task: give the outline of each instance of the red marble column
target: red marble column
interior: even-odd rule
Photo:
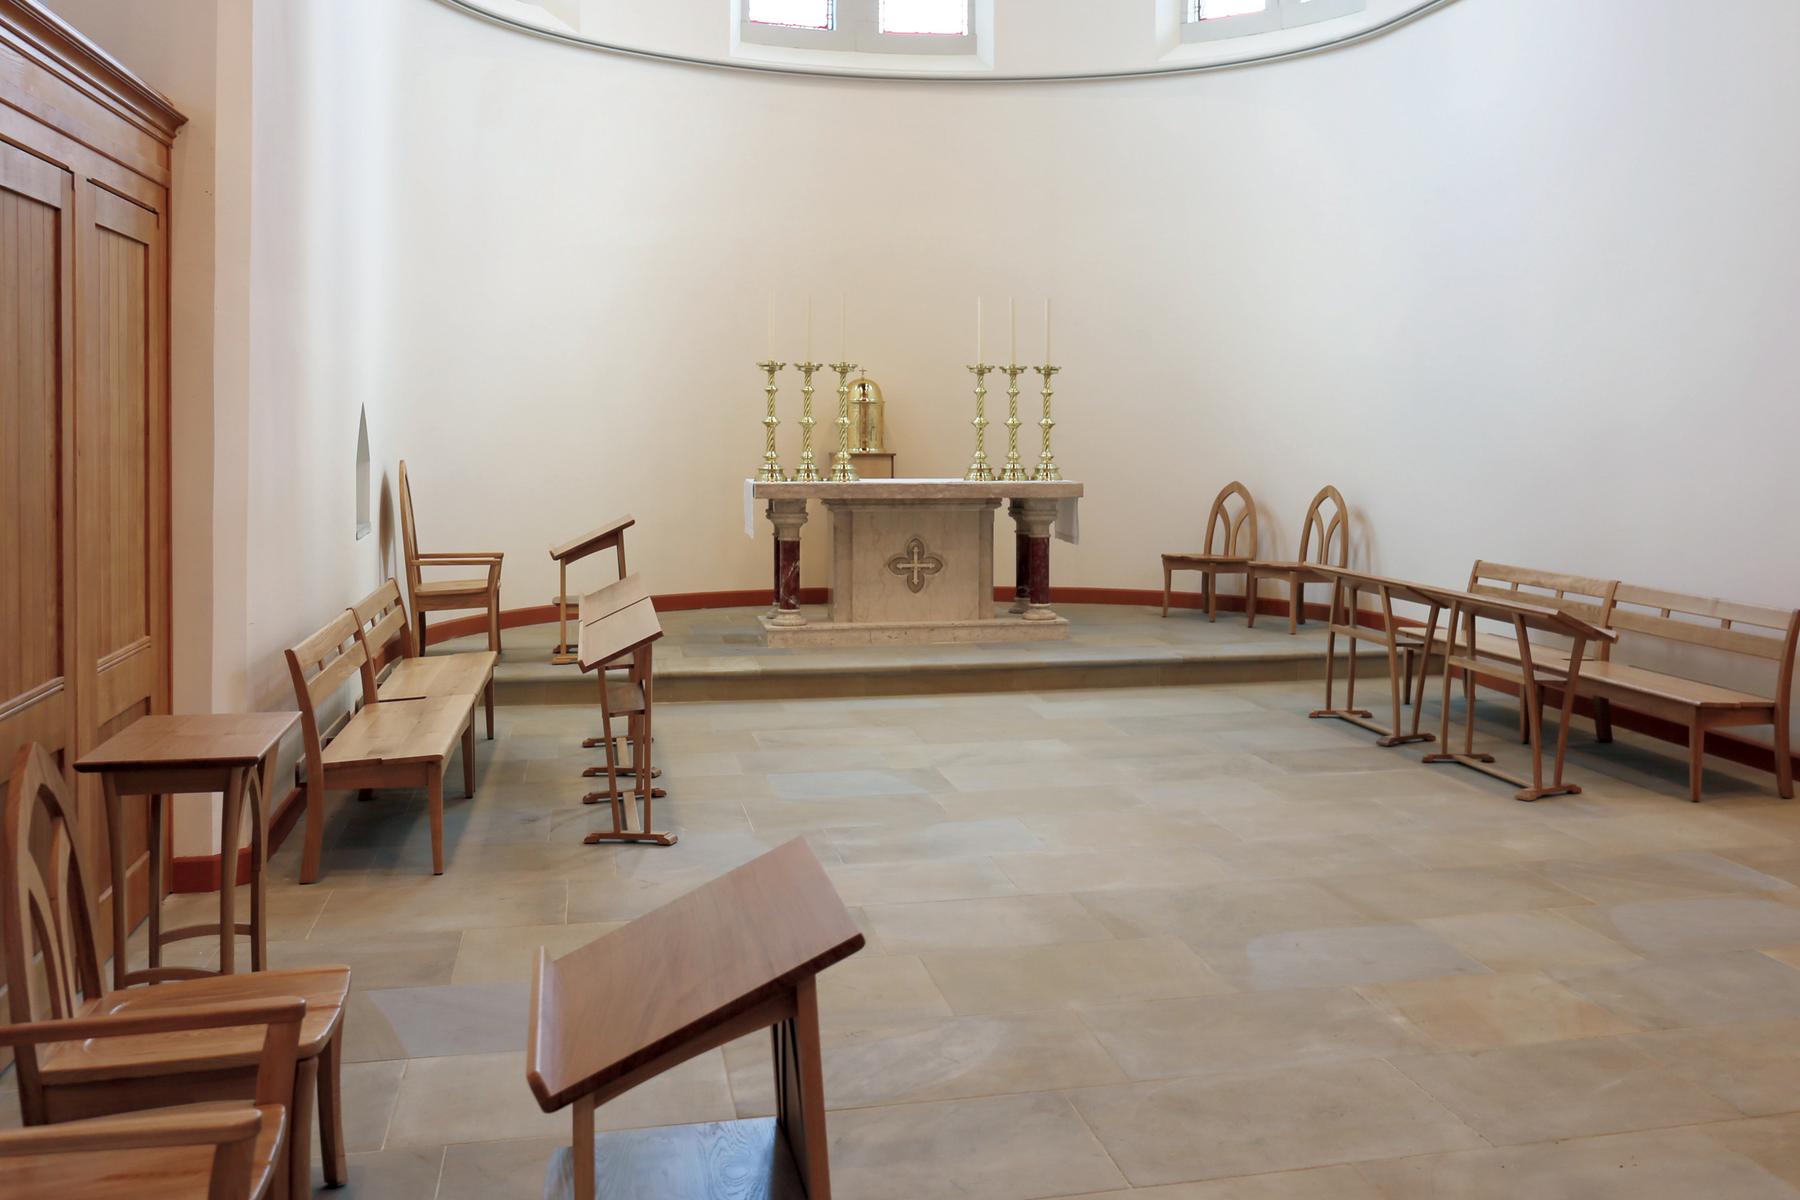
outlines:
[[[767,512],[775,533],[775,591],[776,613],[771,619],[772,624],[780,626],[798,626],[807,624],[799,609],[800,579],[800,534],[807,517],[806,500],[770,500]]]
[[[1018,536],[1023,548],[1024,585],[1028,594],[1029,603],[1023,615],[1026,620],[1053,620],[1057,617],[1050,607],[1050,538],[1055,520],[1056,506],[1054,501],[1038,500],[1016,501],[1015,518],[1018,523]]]

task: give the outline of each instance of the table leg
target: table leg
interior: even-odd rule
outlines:
[[[580,1097],[573,1104],[572,1170],[573,1178],[573,1200],[596,1200],[597,1192],[596,1178],[595,1107],[592,1097]]]
[[[113,975],[115,988],[124,989],[127,970],[127,896],[121,797],[111,775],[103,773],[101,779],[108,826],[110,872],[112,893]]]
[[[1038,621],[1057,619],[1050,605],[1050,535],[1055,520],[1056,506],[1054,501],[1027,500],[1020,502],[1017,517],[1020,533],[1027,542],[1027,583],[1029,594],[1029,606],[1022,619]]]
[[[228,975],[235,972],[236,932],[236,879],[242,816],[249,770],[240,767],[231,770],[224,795],[221,826],[219,896],[220,974]]]
[[[266,879],[269,827],[269,805],[273,792],[275,756],[271,754],[249,781],[252,788],[250,798],[252,826],[251,891],[251,947],[253,972],[267,970],[267,922]]]
[[[165,822],[164,818],[166,797],[160,793],[148,796],[148,864],[149,868],[147,918],[147,964],[152,970],[161,966],[161,933],[160,898],[163,893],[163,846]]]
[[[798,1157],[808,1200],[830,1200],[828,1149],[816,983],[815,978],[807,977],[796,986],[796,1015],[793,1022],[799,1090],[799,1122],[802,1132]],[[790,1129],[790,1145],[795,1144]]]
[[[800,534],[807,517],[806,500],[770,500],[768,507],[768,517],[775,529],[777,612],[772,624],[783,627],[803,626],[808,623],[799,610],[800,576]]]

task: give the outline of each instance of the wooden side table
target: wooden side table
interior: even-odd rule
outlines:
[[[253,971],[267,968],[265,874],[274,752],[285,735],[299,722],[297,711],[245,714],[152,715],[142,718],[80,759],[74,769],[100,776],[105,800],[111,864],[114,987],[235,973],[236,934],[250,935]],[[161,929],[164,801],[169,794],[222,792],[223,796],[218,923]],[[150,902],[148,906],[148,968],[133,972],[127,970],[126,877],[122,796],[143,795],[149,800]],[[174,941],[217,935],[221,942],[219,971],[161,965],[161,948]],[[250,921],[236,920],[237,855],[246,800],[252,821]]]

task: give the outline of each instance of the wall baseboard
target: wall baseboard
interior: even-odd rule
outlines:
[[[169,880],[171,893],[215,892],[219,889],[221,874],[221,854],[172,856]],[[304,811],[304,797],[302,788],[295,787],[289,792],[275,809],[270,824],[268,853],[272,857],[298,823]],[[239,849],[236,866],[236,884],[243,887],[250,882],[251,849],[246,846]]]

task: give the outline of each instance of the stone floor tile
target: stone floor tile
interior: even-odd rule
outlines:
[[[1584,966],[1638,961],[1642,957],[1616,942],[1579,924],[1562,911],[1471,914],[1419,920],[1418,924],[1435,933],[1494,971],[1512,971],[1564,966]]]
[[[975,899],[906,904],[871,904],[863,906],[864,915],[884,953],[905,953],[1008,947],[1109,939],[1110,933],[1085,909],[1066,894]]]
[[[1288,931],[1253,937],[1244,947],[1244,985],[1264,991],[1303,987],[1328,987],[1481,972],[1487,969],[1429,931],[1411,923]],[[1231,979],[1228,965],[1220,969]]]
[[[924,965],[953,1011],[961,1014],[1019,1012],[1220,993],[1231,989],[1180,940],[1166,937],[1102,941],[931,954],[923,955]]]
[[[1530,910],[1583,904],[1584,898],[1554,884],[1529,868],[1505,867],[1436,870],[1342,877],[1323,881],[1322,887],[1381,920],[1406,920],[1467,914]]]
[[[1800,971],[1751,950],[1655,960],[1611,966],[1555,968],[1546,973],[1579,994],[1649,1028],[1672,1028],[1800,1017]]]
[[[1537,971],[1487,975],[1472,975],[1368,985],[1358,990],[1371,1002],[1394,1012],[1418,1028],[1439,1049],[1470,1051],[1636,1032],[1641,1027],[1571,992]]]
[[[1800,907],[1745,897],[1703,897],[1699,898],[1634,901],[1586,911],[1570,910],[1569,917],[1646,955],[1680,955],[1775,947],[1800,941]]]
[[[587,923],[470,929],[464,933],[454,964],[451,981],[456,984],[528,983],[532,980],[539,948],[547,948],[553,958],[562,956],[621,926],[616,922]]]

